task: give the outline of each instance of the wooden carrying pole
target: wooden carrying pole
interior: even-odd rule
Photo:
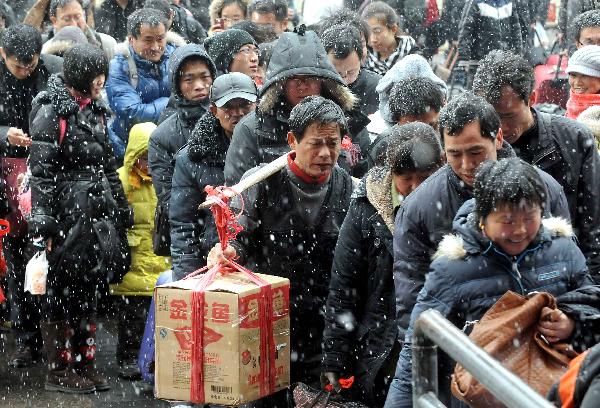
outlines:
[[[256,171],[229,188],[223,190],[224,195],[230,198],[238,194],[240,194],[247,189],[264,180],[270,176],[284,168],[287,163],[287,157],[290,152],[289,151],[275,160],[261,167]],[[206,201],[199,205],[199,209],[209,208],[214,203],[214,199],[210,196]]]

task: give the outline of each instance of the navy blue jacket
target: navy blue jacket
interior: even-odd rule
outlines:
[[[453,235],[448,235],[442,240],[431,264],[424,287],[420,292],[413,310],[394,379],[391,384],[385,407],[412,407],[411,366],[411,344],[414,324],[422,312],[429,309],[437,310],[458,327],[462,327],[466,322],[479,320],[496,301],[509,290],[524,295],[536,291],[549,293],[555,297],[588,285],[593,285],[584,257],[574,240],[572,228],[565,220],[557,218],[544,219],[542,227],[536,238],[524,252],[517,257],[510,257],[494,245],[480,231],[476,215],[472,212],[475,202],[471,200],[460,208],[453,223]],[[449,365],[446,372],[440,370],[440,374],[450,376],[453,365]]]
[[[464,202],[472,198],[472,190],[465,186],[449,165],[445,165],[424,182],[405,199],[397,214],[394,235],[394,280],[396,295],[396,304],[398,321],[401,339],[408,325],[411,311],[416,301],[417,296],[423,285],[430,263],[431,257],[443,236],[451,232],[453,220],[458,210]],[[551,215],[570,220],[569,209],[562,187],[548,173],[538,170],[546,185],[549,195],[546,207]],[[512,155],[512,150],[508,149]]]

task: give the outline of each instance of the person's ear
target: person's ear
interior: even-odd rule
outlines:
[[[56,26],[57,20],[56,16],[50,16],[50,19],[53,26]]]
[[[485,226],[483,218],[480,218],[479,223],[479,227],[483,235],[486,236],[485,230]]]
[[[210,108],[210,111],[215,117],[217,113],[217,107],[213,104],[211,104],[209,110]]]
[[[297,145],[298,143],[294,134],[291,130],[287,134],[287,141],[289,146],[291,150],[296,150]]]
[[[528,101],[528,107],[531,107],[536,104],[538,98],[538,94],[536,90],[533,90],[530,95]]]
[[[3,59],[6,60],[7,57],[5,52],[3,48],[4,47],[0,47],[0,54]]]
[[[133,35],[128,35],[127,37],[129,44],[133,46],[133,43],[134,39]]]
[[[390,28],[390,29],[394,35],[395,37],[398,34],[399,28],[397,24],[393,24]]]
[[[495,144],[496,144],[496,150],[500,150],[502,148],[503,142],[503,133],[502,128],[499,128],[498,132],[497,132]]]

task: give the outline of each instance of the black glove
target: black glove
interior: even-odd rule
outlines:
[[[339,373],[331,372],[324,372],[320,374],[321,389],[325,389],[327,385],[331,384],[335,393],[340,393],[341,391],[341,386],[339,382],[340,377]]]

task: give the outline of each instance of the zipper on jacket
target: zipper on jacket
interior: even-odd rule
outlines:
[[[514,256],[513,256],[511,260],[512,264],[512,272],[514,273],[513,277],[516,277],[516,280],[518,284],[520,291],[522,295],[525,295],[525,292],[524,287],[522,281],[522,276],[520,272],[518,266],[518,262],[521,260]]]
[[[542,160],[554,153],[555,153],[556,149],[552,148],[553,149],[549,151],[544,154],[540,157],[539,157],[535,160],[532,163],[533,166],[538,166],[538,163]]]

